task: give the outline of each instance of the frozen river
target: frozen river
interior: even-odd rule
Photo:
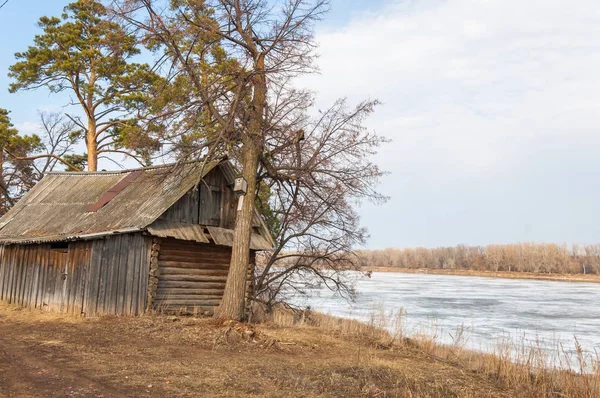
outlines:
[[[500,342],[508,339],[516,343],[538,341],[544,349],[555,350],[559,341],[568,352],[574,349],[574,335],[586,351],[591,352],[595,349],[600,353],[600,284],[544,281],[420,274],[386,273],[374,272],[370,278],[360,279],[357,283],[358,296],[355,303],[350,303],[326,290],[315,291],[316,295],[308,299],[296,299],[296,303],[333,315],[367,320],[371,314],[379,308],[384,308],[388,311],[404,309],[407,334],[422,332],[436,334],[439,342],[450,343],[458,327],[464,327],[467,331],[466,347],[493,352]]]

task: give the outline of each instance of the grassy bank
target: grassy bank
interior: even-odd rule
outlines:
[[[402,316],[376,316],[369,325],[314,313],[297,314],[280,310],[267,322],[256,325],[217,322],[209,319],[151,316],[136,318],[105,317],[96,319],[79,319],[0,304],[0,396],[36,397],[43,396],[96,396],[259,397],[588,397],[598,396],[598,376],[581,377],[572,372],[534,371],[534,365],[513,364],[505,358],[469,352],[458,347],[439,346],[426,337],[407,339],[402,334]],[[398,332],[388,333],[376,326],[386,326]]]
[[[600,356],[597,352],[586,353],[576,340],[576,353],[569,353],[560,348],[556,354],[550,354],[539,346],[527,346],[522,342],[508,341],[498,345],[496,351],[490,354],[465,349],[466,331],[460,328],[451,334],[455,344],[449,345],[438,344],[430,331],[419,335],[406,337],[403,326],[403,313],[387,313],[377,310],[367,323],[333,317],[313,312],[308,316],[308,320],[302,319],[290,322],[290,314],[276,314],[277,323],[289,325],[308,324],[342,337],[375,347],[403,352],[413,350],[437,363],[443,363],[492,381],[503,388],[509,396],[536,397],[600,397]]]
[[[363,267],[362,270],[376,272],[392,272],[418,274],[427,274],[448,275],[465,276],[488,277],[498,278],[517,279],[546,280],[552,281],[575,282],[587,282],[600,283],[600,275],[592,274],[548,274],[524,272],[493,271],[475,270],[447,269],[411,268],[388,267]]]

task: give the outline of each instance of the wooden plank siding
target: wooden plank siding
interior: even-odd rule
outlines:
[[[139,315],[145,311],[146,290],[148,277],[150,238],[139,234],[123,234],[92,241],[80,241],[68,243],[68,247],[57,247],[50,244],[14,245],[0,246],[0,299],[8,302],[30,307],[78,315],[94,316],[102,314],[125,315]]]
[[[215,168],[206,175],[196,188],[189,191],[162,215],[161,214],[160,219],[176,222],[194,224],[216,226],[224,228],[234,228],[235,211],[237,204],[237,200],[224,174],[219,168]]]
[[[161,239],[158,260],[159,273],[158,278],[158,286],[154,303],[155,310],[165,312],[192,312],[211,313],[220,302],[223,295],[231,258],[231,249],[227,247],[185,241],[173,239]],[[248,268],[250,277],[253,271],[254,253],[252,253],[252,261]]]

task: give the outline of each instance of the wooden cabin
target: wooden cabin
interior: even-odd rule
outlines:
[[[222,297],[229,267],[237,201],[232,189],[237,172],[227,160],[210,164],[195,162],[177,166],[170,165],[112,172],[54,172],[46,174],[15,206],[0,219],[0,299],[25,306],[88,316],[101,314],[138,315],[150,310],[211,313]],[[251,238],[251,262],[247,268],[252,272],[256,251],[272,249],[274,243],[260,215],[255,213]]]

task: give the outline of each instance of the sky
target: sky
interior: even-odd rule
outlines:
[[[367,0],[351,1],[333,0],[331,13],[317,27],[320,74],[302,78],[299,84],[317,92],[319,106],[325,108],[339,97],[347,97],[352,104],[368,98],[381,100],[382,104],[367,122],[367,127],[392,140],[376,157],[377,163],[390,173],[378,188],[391,199],[381,207],[365,203],[359,210],[363,223],[371,233],[368,248],[499,244],[524,241],[570,243],[600,242],[600,155],[600,3],[595,0],[568,2],[564,0]],[[9,94],[6,73],[16,51],[26,50],[36,32],[36,20],[43,15],[58,15],[66,1],[10,0],[0,11],[0,105],[11,110],[13,122],[23,133],[35,133],[38,110],[59,109],[65,100],[43,91]]]

